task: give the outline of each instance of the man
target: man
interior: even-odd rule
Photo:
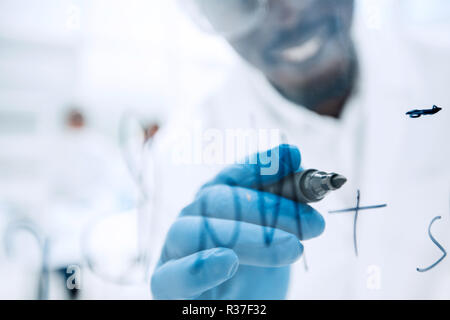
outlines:
[[[417,60],[410,51],[394,52],[395,48],[404,49],[394,33],[381,40],[368,31],[364,36],[383,48],[389,47],[390,51],[372,49],[360,39],[357,51],[350,35],[354,4],[353,0],[333,1],[270,0],[265,2],[264,15],[260,22],[235,30],[224,21],[214,23],[214,9],[198,1],[210,23],[218,32],[222,28],[231,46],[251,65],[201,109],[202,124],[224,132],[234,128],[276,128],[291,145],[283,144],[267,154],[260,150],[259,159],[269,156],[284,169],[271,176],[261,175],[262,162],[229,166],[204,185],[173,223],[166,236],[161,256],[152,278],[152,291],[155,298],[176,299],[203,298],[222,299],[338,298],[419,298],[450,297],[449,269],[438,265],[432,272],[418,273],[416,267],[435,261],[438,254],[425,233],[429,223],[439,213],[447,218],[433,227],[444,246],[449,246],[448,228],[448,149],[436,149],[446,144],[444,136],[449,136],[445,118],[435,118],[427,129],[424,123],[406,122],[403,110],[413,104],[435,103],[429,99],[450,100],[440,84],[434,81],[433,95],[427,93],[427,81],[435,78],[417,66]],[[274,181],[299,169],[300,165],[344,174],[350,180],[343,190],[314,205],[299,204],[257,190],[261,181]],[[167,171],[166,181],[177,180],[177,189],[166,187],[180,200],[187,201],[186,197],[213,168],[209,167],[193,172],[185,167],[172,166]],[[354,213],[325,215],[329,210],[355,206],[358,188],[364,204],[388,204],[387,208],[360,212],[357,228]],[[295,263],[303,254],[307,258],[302,263]],[[241,12],[255,12],[250,6]],[[267,232],[274,235],[267,241]]]
[[[60,282],[70,299],[78,299],[82,293],[79,288],[72,266],[79,268],[83,255],[80,239],[90,223],[99,217],[97,213],[125,211],[135,203],[135,188],[117,147],[95,129],[89,121],[87,114],[77,106],[71,106],[63,113],[61,132],[52,139],[52,152],[49,157],[49,176],[51,203],[47,209],[50,217],[47,229],[51,239],[50,247],[51,255],[50,268],[57,270],[64,280]],[[73,286],[68,285],[69,281]]]

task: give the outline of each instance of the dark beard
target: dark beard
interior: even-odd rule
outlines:
[[[346,101],[354,90],[358,77],[359,64],[354,47],[352,45],[349,56],[349,65],[345,69],[339,71],[338,75],[334,76],[323,77],[319,81],[315,81],[312,83],[293,93],[289,93],[284,91],[273,83],[272,84],[277,90],[282,95],[287,99],[310,110],[322,115],[326,115],[339,118]]]

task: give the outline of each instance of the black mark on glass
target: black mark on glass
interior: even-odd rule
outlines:
[[[431,233],[431,228],[434,222],[437,220],[441,219],[441,216],[436,216],[438,217],[433,218],[428,228],[428,233],[430,238],[435,245],[443,252],[443,256],[434,263],[428,267],[426,268],[421,268],[417,267],[416,270],[419,272],[425,272],[430,270],[436,266],[446,257],[447,253],[446,251],[438,242],[433,236]]]
[[[433,115],[437,113],[443,109],[434,105],[432,105],[434,106],[430,109],[416,109],[406,112],[406,115],[409,115],[410,118],[418,118],[422,116],[423,115]]]
[[[360,207],[360,190],[358,190],[357,193],[357,200],[356,207],[347,209],[328,211],[332,214],[337,213],[355,212],[354,220],[353,233],[354,247],[355,255],[358,256],[357,235],[357,221],[359,213],[359,211],[364,210],[382,208],[387,206],[387,204],[376,205]]]

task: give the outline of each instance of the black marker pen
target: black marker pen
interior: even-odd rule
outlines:
[[[342,175],[335,173],[328,173],[316,170],[317,169],[309,169],[289,175],[274,183],[262,186],[259,190],[276,194],[285,198],[304,203],[318,202],[324,198],[329,192],[340,188],[346,183],[347,179]]]

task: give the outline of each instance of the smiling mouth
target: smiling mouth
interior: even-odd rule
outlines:
[[[309,59],[316,55],[321,47],[322,43],[322,39],[318,36],[315,36],[302,44],[291,48],[286,49],[280,52],[279,51],[279,55],[285,60],[298,63]]]
[[[307,40],[303,41],[299,44],[298,43],[291,46],[285,47],[282,49],[277,49],[272,52],[276,57],[281,58],[285,61],[293,63],[301,63],[306,61],[316,56],[320,51],[326,40],[328,32],[328,28],[324,25],[311,35]]]

